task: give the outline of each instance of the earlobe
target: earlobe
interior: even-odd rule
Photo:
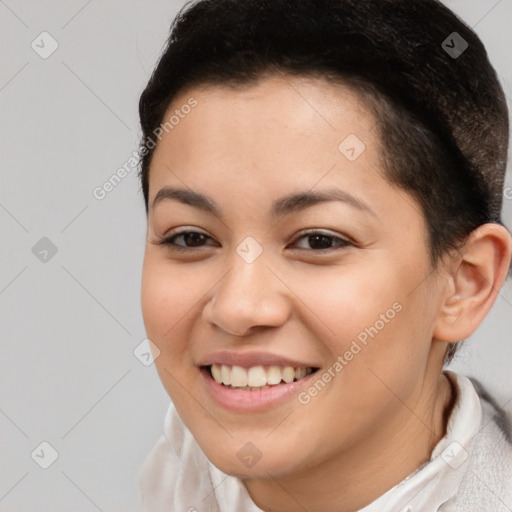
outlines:
[[[503,284],[508,272],[512,251],[512,240],[508,231],[500,224],[487,223],[477,228],[470,234],[464,246],[460,249],[458,258],[448,277],[447,289],[434,332],[434,337],[443,341],[454,342],[467,338],[477,329],[493,305]]]

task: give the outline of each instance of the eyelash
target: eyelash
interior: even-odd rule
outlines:
[[[212,238],[207,235],[199,231],[189,230],[184,230],[165,237],[161,237],[155,242],[155,245],[163,245],[174,251],[191,252],[195,252],[202,247],[204,247],[204,245],[193,247],[182,246],[175,243],[173,240],[178,237],[188,234],[197,234],[205,236],[208,240]],[[303,233],[299,237],[295,239],[294,243],[303,238],[307,238],[313,236],[320,236],[340,241],[339,246],[330,247],[319,249],[308,249],[300,248],[300,250],[319,252],[337,250],[343,249],[356,244],[343,238],[323,232],[319,230],[312,230]]]

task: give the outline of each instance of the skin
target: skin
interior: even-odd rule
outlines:
[[[169,113],[194,97],[199,104],[157,143],[150,170],[148,230],[142,281],[142,311],[147,334],[161,352],[156,361],[157,370],[182,419],[208,458],[223,472],[241,477],[253,501],[265,511],[353,511],[370,503],[425,462],[445,431],[447,417],[453,403],[453,389],[441,369],[448,344],[467,337],[476,329],[493,304],[505,277],[511,253],[510,235],[503,227],[488,223],[474,232],[461,250],[443,260],[435,273],[428,257],[425,219],[414,197],[386,181],[380,161],[381,151],[376,120],[352,90],[317,78],[282,76],[270,76],[246,88],[198,87],[182,92],[169,107]],[[234,413],[215,404],[206,392],[197,365],[204,356],[218,350],[246,353],[257,350],[307,361],[324,373],[364,329],[374,324],[396,302],[403,308],[306,406],[293,397],[279,407],[256,413]],[[344,202],[329,201],[275,218],[270,215],[271,202],[293,192],[322,190],[335,186],[367,203],[373,215]],[[151,207],[155,195],[164,185],[185,188],[210,196],[223,212],[218,216],[170,199]],[[207,234],[202,244],[184,253],[154,242],[176,228]],[[349,134],[355,134],[367,147],[355,161],[349,161],[337,148]],[[248,235],[261,245],[263,253],[249,265],[235,250]],[[236,453],[249,441],[263,454],[251,469],[242,464]],[[302,230],[320,229],[335,238],[326,240],[335,248],[320,251]],[[338,248],[336,237],[354,242]],[[186,245],[184,237],[177,237],[175,244]]]

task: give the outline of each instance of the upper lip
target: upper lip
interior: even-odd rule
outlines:
[[[213,364],[223,364],[229,366],[237,366],[249,368],[255,366],[290,366],[296,368],[318,368],[318,364],[317,366],[297,360],[270,353],[262,352],[247,352],[243,353],[239,352],[220,351],[211,354],[203,358],[199,361],[198,366],[209,366]]]

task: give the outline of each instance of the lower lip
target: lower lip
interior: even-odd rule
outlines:
[[[308,381],[317,373],[315,372],[297,381],[275,385],[268,388],[254,391],[232,389],[216,382],[212,377],[209,370],[205,368],[201,368],[200,373],[207,390],[210,395],[217,404],[226,409],[236,412],[258,412],[267,410],[276,406],[293,396],[296,396],[301,388],[308,384]]]

